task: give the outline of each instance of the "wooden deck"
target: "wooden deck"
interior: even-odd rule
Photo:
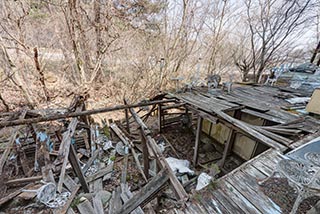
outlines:
[[[199,213],[238,214],[275,214],[282,213],[281,208],[276,204],[261,191],[257,181],[265,178],[271,174],[277,163],[281,158],[274,149],[270,149],[253,159],[245,163],[240,167],[218,180],[217,187],[213,189],[208,188],[205,193],[201,194],[201,199],[194,199],[189,202],[184,210],[175,210],[174,213]]]

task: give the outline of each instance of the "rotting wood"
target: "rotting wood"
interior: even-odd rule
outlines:
[[[17,127],[13,130],[13,134],[12,134],[9,142],[4,152],[1,157],[0,162],[0,174],[2,174],[2,171],[6,161],[7,161],[9,155],[15,143],[16,138],[18,134],[18,132],[21,127]],[[26,115],[27,110],[24,110],[19,117],[19,119],[23,119]]]
[[[13,192],[0,199],[0,207],[5,203],[12,199],[21,193],[23,190],[28,188],[32,186],[34,184],[28,184],[28,185]]]
[[[133,197],[133,195],[130,191],[127,184],[121,184],[121,198],[124,203],[126,203],[129,199]],[[138,207],[130,213],[135,214],[142,214],[144,213],[140,206]]]
[[[80,213],[81,214],[96,214],[94,209],[91,204],[89,200],[86,199],[84,202],[78,204],[77,207]]]
[[[84,192],[89,193],[89,188],[83,173],[81,169],[80,164],[77,157],[75,150],[72,144],[68,145],[70,146],[69,157],[69,161],[75,173],[79,179],[81,185],[84,191]]]
[[[201,131],[202,133],[202,128],[203,118],[200,116],[198,116],[197,123],[196,137],[195,142],[194,150],[193,163],[195,167],[197,166],[198,162],[198,154],[200,141]]]
[[[188,195],[181,184],[178,180],[174,173],[171,169],[168,163],[162,153],[159,147],[154,139],[150,136],[151,132],[141,119],[134,110],[134,109],[130,108],[130,111],[132,115],[133,116],[140,127],[142,132],[142,134],[146,141],[146,144],[150,146],[156,158],[158,163],[161,167],[162,169],[166,169],[170,179],[170,183],[172,184],[173,188],[178,199],[182,202],[184,202],[188,200]]]
[[[138,158],[138,156],[134,148],[134,145],[132,141],[124,135],[117,125],[113,123],[113,124],[110,125],[110,127],[120,139],[125,145],[129,147],[131,151],[138,168],[145,181],[147,182],[147,178],[145,173],[142,168],[142,167]]]
[[[93,199],[93,205],[95,213],[96,214],[104,214],[104,211],[102,202],[100,198],[98,198],[97,194]]]
[[[165,136],[166,135],[161,134],[163,135],[161,135],[162,137],[165,141],[170,147],[174,153],[177,158],[180,159],[180,155],[178,153],[175,148]]]
[[[9,186],[14,186],[19,184],[19,185],[32,182],[39,181],[43,178],[42,174],[41,176],[36,176],[32,177],[24,178],[15,179],[7,181],[5,184]]]
[[[110,199],[109,210],[109,214],[113,214],[117,212],[121,207],[121,187],[119,186],[113,191],[111,201]]]
[[[158,173],[156,177],[155,177],[146,185],[135,195],[125,203],[124,204],[120,209],[115,212],[117,214],[128,214],[134,210],[138,207],[146,200],[152,195],[160,189],[162,185],[163,185],[168,181],[169,177],[166,173],[166,172],[167,171],[163,170]]]
[[[112,172],[112,170],[113,170],[111,165],[107,165],[109,166],[103,168],[99,170],[95,173],[91,175],[86,178],[86,181],[89,183],[97,179],[106,175],[107,174]]]
[[[93,154],[89,159],[84,167],[83,166],[82,172],[85,173],[86,173],[86,172],[90,167],[94,161],[95,161],[98,156],[99,152],[99,150],[96,150]]]
[[[122,170],[120,182],[121,184],[125,184],[126,183],[127,175],[128,158],[128,154],[126,154],[124,158],[124,162],[122,166]]]
[[[127,105],[119,105],[112,107],[101,108],[97,109],[89,110],[78,112],[69,112],[61,114],[49,115],[45,115],[41,117],[24,119],[21,119],[9,121],[1,121],[0,124],[0,128],[3,127],[15,126],[18,125],[36,123],[40,122],[51,121],[66,118],[83,116],[88,115],[103,113],[113,111],[122,110],[126,109],[139,107],[153,105],[161,103],[167,103],[174,102],[177,100],[173,99],[167,99],[169,100],[164,100],[154,101],[142,103]]]
[[[66,168],[68,162],[70,147],[71,141],[75,131],[76,127],[78,123],[78,119],[73,117],[69,125],[68,126],[67,131],[63,134],[63,138],[61,143],[60,146],[59,153],[60,157],[63,157],[63,161],[59,179],[57,187],[57,189],[60,193],[62,190],[63,180],[64,180]],[[76,112],[80,112],[81,111],[83,107],[83,103],[79,103],[81,104],[76,108]]]
[[[221,111],[216,111],[218,112],[215,112],[220,119],[226,121],[226,125],[230,124],[236,128],[240,129],[244,134],[249,136],[254,139],[268,146],[278,150],[283,151],[287,149],[287,147],[282,145],[257,131],[252,128],[245,123],[232,117],[225,113]]]
[[[150,166],[149,157],[149,153],[147,143],[143,132],[141,128],[140,129],[140,136],[142,143],[143,160],[144,168],[143,167],[144,173],[144,174],[146,177],[146,179],[149,178],[149,170]]]

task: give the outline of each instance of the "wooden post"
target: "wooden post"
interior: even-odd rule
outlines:
[[[144,169],[144,173],[148,180],[149,176],[150,178],[149,173],[149,166],[150,168],[149,159],[149,153],[148,151],[146,139],[143,132],[141,128],[140,129],[140,137],[142,142],[143,150],[143,159]]]
[[[126,123],[126,128],[128,133],[130,134],[130,127],[129,118],[129,114],[128,109],[125,109],[125,113]],[[128,104],[125,98],[124,100],[123,100],[125,105],[127,105]]]
[[[225,144],[224,150],[223,152],[223,156],[220,162],[220,167],[223,168],[227,157],[231,150],[235,140],[236,135],[236,131],[234,129],[230,128],[231,130],[231,132],[226,143]],[[240,110],[236,110],[235,112],[235,116],[234,116],[235,118],[240,120],[241,118],[241,112]]]
[[[197,124],[196,137],[195,143],[194,152],[193,162],[195,167],[197,166],[198,162],[198,154],[200,139],[201,135],[202,127],[203,118],[200,116],[198,116]]]
[[[158,104],[158,118],[159,132],[160,134],[162,131],[162,108],[161,104]]]
[[[84,191],[84,192],[89,193],[89,188],[82,171],[78,160],[76,152],[72,144],[70,144],[69,160],[70,163],[74,171],[79,179],[79,180]]]

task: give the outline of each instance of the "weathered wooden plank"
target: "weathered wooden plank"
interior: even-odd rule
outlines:
[[[26,185],[26,186],[15,191],[5,196],[0,199],[0,207],[5,203],[9,201],[18,195],[25,189],[27,189],[33,185],[34,184],[30,184]]]
[[[127,184],[121,184],[121,198],[124,203],[126,203],[129,199],[133,197],[133,195],[130,191]],[[142,214],[144,213],[140,206],[138,207],[130,213],[135,214]]]
[[[254,214],[263,213],[260,211],[249,201],[232,185],[228,182],[224,180],[219,182],[219,188],[223,191],[226,196],[232,200],[233,200],[233,202],[237,204],[238,207],[246,213]]]
[[[86,173],[86,172],[98,156],[99,152],[99,150],[95,150],[93,154],[89,159],[84,167],[83,166],[82,172],[85,173]]]
[[[95,213],[95,211],[91,204],[89,200],[86,199],[84,202],[78,204],[77,207],[80,213],[81,214],[97,214],[99,213]]]
[[[111,165],[107,165],[109,166],[103,168],[99,170],[95,173],[94,174],[87,177],[86,180],[89,183],[97,179],[106,175],[107,174],[112,172],[113,168]]]
[[[226,196],[224,192],[217,187],[216,189],[212,190],[207,190],[212,194],[215,199],[227,209],[229,213],[245,214],[246,213],[242,210],[238,206],[234,201],[227,196]]]
[[[141,119],[134,110],[135,109],[130,109],[131,114],[139,125],[141,129],[141,133],[143,134],[143,138],[145,138],[147,143],[152,149],[157,160],[160,166],[167,171],[170,181],[177,196],[178,200],[180,200],[184,202],[188,199],[188,195],[185,191],[183,187],[171,169],[168,163],[164,157],[159,147],[155,141],[150,135],[150,131]]]
[[[109,214],[112,214],[117,212],[121,207],[121,187],[119,186],[113,191],[112,196],[112,197],[110,201],[109,208]]]
[[[66,168],[68,162],[70,147],[72,137],[75,131],[76,127],[78,123],[78,119],[77,118],[73,118],[68,126],[67,131],[63,134],[63,138],[62,141],[60,145],[59,154],[63,159],[63,161],[59,179],[57,187],[57,189],[60,193],[62,190],[63,180],[64,180]],[[76,108],[76,112],[80,112],[82,110],[83,106],[83,104],[79,104],[81,105]]]
[[[269,115],[261,112],[253,111],[255,110],[246,109],[242,109],[241,111],[250,115],[254,116],[270,121],[277,123],[283,124],[287,122],[289,121],[286,119],[281,118],[274,116]]]
[[[227,181],[235,187],[238,191],[257,208],[263,213],[275,213],[273,214],[281,213],[281,208],[276,204],[269,198],[265,196],[263,192],[259,191],[259,187],[256,180],[252,177],[246,174],[241,171],[236,172],[232,177],[227,178]]]
[[[70,146],[69,157],[69,161],[74,171],[77,176],[84,191],[84,192],[88,193],[89,192],[89,188],[83,173],[81,169],[80,164],[78,160],[77,155],[75,151],[74,147],[71,143],[69,146]]]
[[[194,150],[193,163],[195,167],[198,165],[198,155],[200,140],[202,129],[202,125],[203,121],[202,117],[199,116],[198,118],[197,125],[196,135],[195,144]]]
[[[156,177],[155,177],[146,185],[135,195],[124,204],[121,208],[121,209],[115,211],[116,214],[128,214],[134,210],[152,195],[156,193],[168,180],[169,178],[165,170],[161,170],[163,171],[160,171]]]
[[[142,167],[138,158],[138,156],[134,148],[134,145],[132,141],[127,137],[125,135],[117,126],[116,124],[111,124],[110,127],[120,139],[124,144],[130,148],[135,161],[137,165],[137,167],[143,177],[146,182],[147,180],[147,178],[145,173],[142,168]]]
[[[95,214],[104,214],[104,211],[102,202],[100,198],[98,198],[97,194],[93,199],[93,206]]]

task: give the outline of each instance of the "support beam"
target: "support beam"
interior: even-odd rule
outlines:
[[[196,135],[194,151],[193,163],[195,167],[198,165],[198,155],[200,140],[202,129],[203,118],[200,116],[198,116],[197,125]]]
[[[0,128],[3,127],[15,126],[18,125],[36,123],[40,122],[51,121],[66,118],[76,117],[88,115],[96,114],[114,111],[145,106],[153,105],[161,103],[165,103],[176,102],[176,100],[174,99],[169,99],[167,100],[163,100],[153,101],[142,103],[127,105],[120,105],[112,107],[101,108],[97,109],[89,110],[78,112],[70,112],[61,114],[47,115],[40,117],[35,118],[21,119],[9,121],[4,121],[0,122]]]

